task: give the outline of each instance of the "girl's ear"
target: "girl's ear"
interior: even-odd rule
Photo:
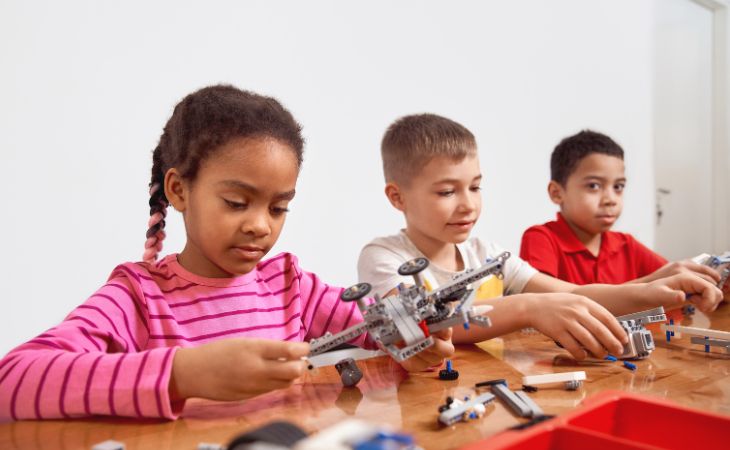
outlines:
[[[177,211],[182,212],[186,211],[187,192],[186,187],[186,183],[175,168],[171,168],[166,172],[164,179],[164,185],[165,195],[169,202]]]
[[[405,204],[401,188],[395,183],[390,182],[385,185],[385,194],[392,206],[399,210],[399,211],[403,212],[405,208]]]
[[[547,188],[550,199],[554,204],[558,205],[562,205],[564,193],[564,188],[557,182],[552,179],[549,183]]]

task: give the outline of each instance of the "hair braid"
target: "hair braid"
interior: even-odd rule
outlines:
[[[161,146],[158,146],[153,153],[153,166],[149,194],[150,217],[148,223],[148,228],[146,234],[145,250],[143,256],[143,260],[148,263],[154,263],[159,253],[162,249],[162,242],[166,236],[164,229],[165,225],[165,218],[167,213],[168,201],[165,195],[163,186],[164,180],[164,173],[162,168],[161,153]]]

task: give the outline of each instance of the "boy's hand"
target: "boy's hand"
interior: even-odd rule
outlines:
[[[678,274],[673,276],[657,280],[650,283],[646,284],[646,292],[647,304],[658,306],[664,306],[669,308],[681,306],[687,300],[693,302],[698,309],[704,312],[710,312],[715,310],[723,297],[723,293],[714,285],[718,282],[713,283],[692,274]]]
[[[643,281],[648,282],[657,280],[679,274],[694,274],[716,285],[720,282],[720,274],[715,270],[708,266],[696,263],[689,259],[685,260],[668,263],[648,276],[643,279]]]
[[[273,390],[287,387],[304,373],[307,364],[301,359],[309,354],[309,343],[256,339],[233,338],[218,341],[196,347],[178,349],[174,358],[169,389],[173,400],[197,397],[215,400],[240,400]]]
[[[453,343],[451,341],[452,329],[448,328],[440,331],[432,335],[434,338],[434,345],[423,351],[405,360],[400,363],[403,368],[410,372],[417,372],[422,371],[440,366],[446,358],[450,358],[454,354],[455,350]]]
[[[608,353],[620,355],[623,351],[623,345],[628,342],[628,337],[614,316],[602,306],[586,297],[568,293],[554,293],[531,296],[528,300],[525,313],[529,325],[558,342],[577,360],[586,359],[588,350],[593,356],[603,359]]]

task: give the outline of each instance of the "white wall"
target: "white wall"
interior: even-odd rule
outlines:
[[[517,252],[522,231],[530,225],[552,219],[555,210],[546,197],[549,154],[560,138],[587,126],[611,134],[626,149],[629,183],[626,209],[619,227],[651,245],[653,238],[651,51],[653,1],[612,1],[558,0],[490,1],[246,2],[224,1],[4,1],[0,4],[0,190],[3,194],[0,227],[0,272],[5,312],[0,318],[0,354],[51,326],[100,286],[117,263],[140,258],[148,212],[146,204],[152,150],[175,103],[188,92],[211,83],[224,82],[278,97],[304,125],[308,144],[296,199],[277,249],[296,252],[304,266],[335,285],[355,282],[355,262],[361,246],[376,235],[394,233],[403,222],[385,200],[379,158],[379,141],[386,126],[399,115],[428,111],[446,115],[471,128],[479,141],[484,175],[484,213],[476,232]],[[181,221],[172,214],[166,251],[180,251],[185,241]]]

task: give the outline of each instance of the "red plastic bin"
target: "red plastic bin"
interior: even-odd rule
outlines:
[[[585,400],[582,406],[574,411],[524,430],[512,430],[501,433],[494,437],[465,446],[463,450],[492,449],[574,450],[581,449],[680,449],[701,448],[705,450],[730,448],[730,417],[680,406],[670,401],[621,391],[606,391]]]

